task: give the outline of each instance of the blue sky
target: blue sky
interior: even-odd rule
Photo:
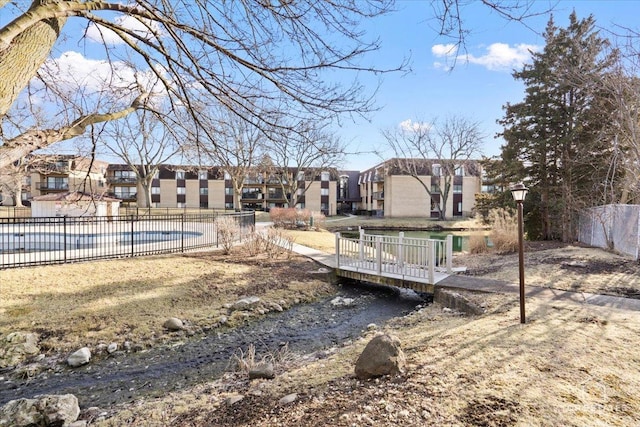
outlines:
[[[346,169],[364,170],[371,167],[383,160],[372,151],[382,151],[384,157],[391,157],[392,153],[384,151],[384,141],[379,130],[392,128],[407,120],[427,121],[453,115],[479,122],[486,137],[482,154],[489,156],[499,155],[503,140],[493,138],[501,129],[495,122],[503,116],[502,106],[508,102],[520,102],[524,95],[524,86],[511,77],[512,70],[521,68],[523,61],[528,60],[528,48],[542,48],[544,43],[542,35],[549,18],[549,14],[527,20],[525,24],[506,21],[477,0],[460,0],[465,26],[472,31],[466,38],[466,53],[469,60],[459,59],[453,69],[449,69],[441,53],[447,50],[444,46],[452,41],[438,36],[430,2],[425,0],[397,0],[397,11],[365,23],[368,38],[379,38],[383,48],[362,60],[362,64],[384,69],[397,67],[405,59],[409,57],[411,72],[387,74],[381,77],[363,73],[358,78],[370,94],[380,85],[374,101],[380,110],[369,115],[368,120],[357,118],[355,122],[348,118],[334,124],[335,133],[348,145],[349,151],[357,153],[346,157],[342,166]],[[565,1],[536,0],[533,4],[534,10],[544,10],[553,7],[556,25],[567,26],[569,14],[575,9],[579,19],[593,14],[604,35],[608,36],[605,30],[620,26],[639,31],[640,0],[599,0]],[[103,50],[90,41],[71,38],[58,44],[52,53],[66,68],[66,76],[86,76],[85,85],[98,84],[93,78],[108,79],[112,69],[103,59]],[[53,151],[62,152],[76,150],[74,142],[54,146]],[[81,19],[66,25],[78,25],[76,34],[82,34],[86,22]],[[0,24],[6,23],[11,17],[0,13]],[[55,77],[60,85],[63,77],[61,73]],[[131,78],[126,76],[123,85]]]
[[[493,138],[501,129],[495,122],[503,116],[502,107],[506,102],[520,102],[525,94],[523,85],[512,78],[511,72],[514,67],[520,70],[522,58],[518,56],[517,45],[536,45],[542,48],[544,44],[542,34],[549,19],[549,14],[526,21],[527,26],[502,19],[478,2],[474,2],[462,11],[472,32],[465,41],[471,61],[458,60],[452,71],[438,65],[444,59],[434,54],[433,46],[447,44],[451,41],[437,36],[430,6],[427,2],[402,0],[398,4],[399,11],[380,19],[369,27],[372,35],[378,33],[384,46],[375,59],[381,66],[397,64],[404,56],[410,56],[412,72],[406,75],[385,75],[375,101],[382,110],[371,115],[370,121],[345,122],[338,132],[353,150],[366,151],[385,146],[379,129],[393,127],[407,119],[428,121],[436,117],[460,115],[480,123],[485,135],[484,154],[490,156],[499,154],[503,140]],[[617,25],[639,30],[640,1],[623,0],[615,1],[565,1],[556,2],[538,1],[533,5],[541,10],[555,4],[553,15],[557,26],[567,26],[569,14],[575,9],[578,18],[584,18],[593,13],[597,27],[613,29]],[[373,166],[382,160],[377,155],[361,153],[347,157],[344,167],[361,170]],[[508,65],[499,68],[498,58]],[[373,89],[377,81],[368,78]]]

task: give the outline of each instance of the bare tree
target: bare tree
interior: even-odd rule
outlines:
[[[395,157],[387,163],[397,173],[410,175],[422,186],[438,212],[441,220],[446,220],[446,206],[451,190],[456,167],[460,167],[473,157],[481,155],[481,146],[484,138],[479,124],[463,117],[455,116],[449,116],[440,123],[435,118],[432,122],[407,120],[395,128],[380,131]],[[424,178],[428,175],[432,176],[429,184]]]
[[[127,3],[118,3],[75,0],[33,0],[28,7],[21,2],[0,1],[0,11],[13,20],[0,29],[0,120],[4,119],[39,72],[59,39],[76,36],[66,24],[72,17],[87,21],[84,37],[87,42],[99,41],[111,66],[119,61],[131,69],[151,74],[160,82],[161,92],[169,97],[174,111],[186,111],[197,132],[196,142],[200,134],[209,132],[192,106],[195,100],[205,98],[216,100],[240,117],[263,128],[277,126],[270,119],[275,109],[293,117],[303,118],[311,116],[327,118],[346,113],[364,114],[372,109],[372,102],[356,80],[347,85],[326,75],[325,70],[388,72],[360,63],[365,56],[379,48],[378,40],[367,40],[358,27],[361,20],[386,13],[391,6],[388,0],[362,0],[273,2],[258,0],[223,2],[213,0],[189,1],[138,0]],[[63,111],[51,114],[66,118],[56,126],[46,129],[35,127],[11,136],[4,130],[0,147],[0,169],[32,151],[81,134],[92,124],[121,118],[145,105],[139,98],[150,96],[131,80],[131,87],[120,87],[120,103],[112,106],[100,104],[102,109],[77,114],[60,98]],[[289,133],[297,133],[297,128],[288,128]],[[47,80],[47,89],[51,90],[52,82]]]
[[[218,104],[200,110],[201,120],[210,131],[206,134],[201,134],[197,143],[190,143],[186,150],[187,156],[192,158],[196,164],[211,164],[221,167],[229,176],[232,182],[234,195],[233,204],[236,210],[242,210],[241,202],[245,181],[255,174],[255,165],[260,161],[265,145],[265,135],[259,127],[243,119],[223,106]]]
[[[136,175],[137,181],[143,188],[145,207],[152,207],[151,189],[153,180],[159,170],[161,164],[167,162],[182,151],[182,146],[178,143],[180,127],[170,127],[170,123],[162,122],[162,116],[148,109],[143,109],[129,116],[123,120],[110,122],[106,127],[100,138],[108,150],[123,161]]]
[[[282,196],[289,207],[297,207],[313,182],[321,179],[321,174],[339,166],[346,152],[346,148],[339,138],[316,123],[307,122],[296,125],[301,131],[296,135],[271,135],[267,152],[271,161],[270,166],[266,167],[268,178],[271,182],[279,185]]]

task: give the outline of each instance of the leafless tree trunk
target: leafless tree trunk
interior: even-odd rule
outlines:
[[[446,220],[446,207],[452,188],[453,178],[456,166],[464,166],[465,162],[481,154],[481,146],[483,139],[479,124],[463,117],[455,116],[450,116],[440,122],[435,119],[430,122],[420,120],[416,121],[408,120],[402,123],[396,128],[380,130],[383,136],[395,156],[389,163],[397,173],[412,176],[424,189],[432,203],[436,205],[441,220]],[[431,176],[431,188],[424,180],[424,176]],[[440,165],[438,170],[432,166],[436,164]]]

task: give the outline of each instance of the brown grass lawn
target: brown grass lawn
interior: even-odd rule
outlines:
[[[527,324],[521,326],[516,295],[475,295],[488,309],[483,316],[463,316],[432,305],[390,323],[382,329],[400,337],[407,360],[407,371],[399,377],[363,382],[353,378],[354,362],[374,332],[365,333],[361,339],[330,350],[325,358],[310,360],[292,354],[287,372],[270,381],[247,379],[234,375],[160,398],[111,409],[110,418],[90,425],[119,426],[416,426],[428,425],[465,426],[640,426],[640,313],[533,298],[527,300]],[[195,254],[191,256],[168,256],[0,271],[0,336],[16,330],[41,332],[47,352],[67,351],[81,345],[133,338],[153,346],[164,340],[160,325],[169,315],[187,319],[194,328],[213,324],[223,312],[223,304],[244,295],[257,294],[268,300],[286,300],[290,305],[295,297],[312,298],[320,291],[330,291],[330,287],[311,282],[307,273],[314,265],[304,260],[255,260],[211,254]],[[593,248],[558,247],[527,253],[528,276],[534,284],[587,290],[622,287],[639,288],[637,262]],[[511,255],[460,256],[456,262],[469,264],[469,273],[513,281],[517,270]],[[327,247],[333,233],[294,234],[297,243]],[[298,394],[296,402],[283,406],[277,401],[289,392]],[[230,407],[224,400],[239,393],[246,397]],[[563,263],[579,260],[588,267],[570,268]]]

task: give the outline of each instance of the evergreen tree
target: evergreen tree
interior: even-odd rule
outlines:
[[[574,11],[570,16],[569,26],[565,29],[556,27],[552,17],[546,26],[545,37],[546,44],[543,52],[533,53],[533,61],[514,73],[514,78],[522,80],[526,87],[525,101],[504,106],[505,117],[498,122],[505,128],[501,135],[507,140],[502,149],[502,172],[511,182],[526,181],[530,188],[528,222],[529,235],[533,238],[571,240],[575,235],[575,214],[578,209],[598,203],[594,199],[607,177],[611,147],[607,139],[601,138],[601,131],[606,125],[608,115],[606,111],[608,93],[600,84],[618,61],[616,52],[606,53],[608,41],[599,36],[592,16],[579,21]]]

